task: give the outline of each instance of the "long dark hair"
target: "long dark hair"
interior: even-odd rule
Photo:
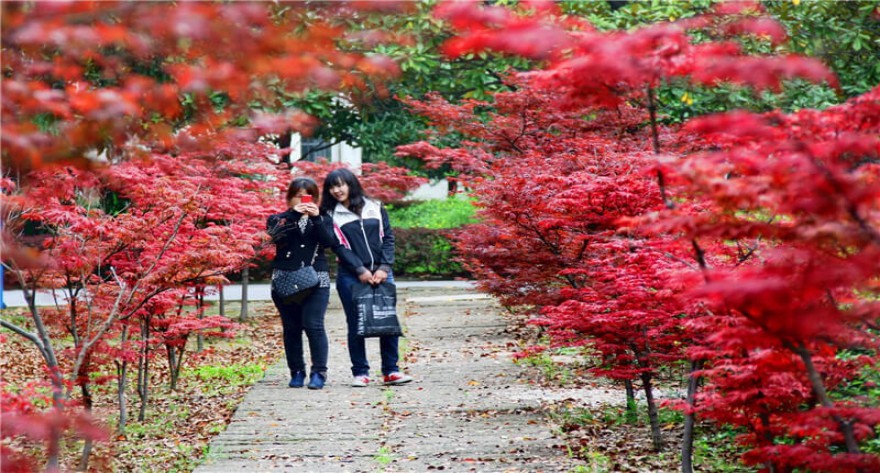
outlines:
[[[340,168],[330,172],[325,179],[323,185],[321,204],[320,208],[323,213],[331,213],[336,206],[337,200],[332,195],[330,191],[331,187],[342,184],[347,184],[349,192],[348,199],[349,202],[348,209],[359,215],[364,207],[367,196],[359,182],[358,178],[353,172],[346,168]]]
[[[303,189],[316,200],[319,198],[319,191],[317,183],[313,179],[306,177],[297,177],[291,181],[288,188],[285,202],[289,202],[292,197],[296,195],[299,191]]]

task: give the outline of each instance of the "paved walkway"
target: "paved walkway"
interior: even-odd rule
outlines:
[[[473,283],[469,281],[413,281],[397,280],[396,284],[402,288],[473,288]],[[269,284],[257,284],[253,283],[248,285],[248,301],[271,300]],[[8,307],[26,307],[23,291],[19,290],[3,290],[3,302]],[[59,291],[44,290],[37,292],[36,301],[36,306],[54,306],[56,295],[59,300],[63,299],[63,293]],[[232,284],[223,287],[224,300],[231,301],[241,301],[242,288],[240,284]],[[215,289],[206,294],[205,300],[219,300],[219,292]]]
[[[287,388],[288,374],[284,361],[270,368],[265,378],[249,391],[227,430],[212,440],[208,457],[195,473],[284,471],[335,472],[567,472],[576,466],[557,445],[541,414],[537,412],[542,394],[522,379],[521,369],[510,360],[511,339],[504,333],[505,323],[493,301],[466,287],[402,287],[399,292],[399,311],[404,314],[407,338],[401,340],[402,365],[417,381],[403,386],[355,388],[349,386],[350,374],[345,341],[344,317],[338,304],[332,304],[327,316],[331,350],[327,386],[321,391]],[[370,339],[367,348],[373,371],[379,369],[378,339]]]

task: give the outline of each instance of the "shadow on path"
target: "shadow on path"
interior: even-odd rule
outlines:
[[[411,384],[391,388],[378,385],[362,388],[350,387],[349,363],[345,343],[344,317],[338,304],[332,304],[327,316],[331,349],[327,387],[320,391],[287,388],[288,372],[283,361],[270,368],[265,378],[249,391],[227,430],[212,440],[208,457],[196,473],[279,471],[337,472],[422,472],[426,471],[481,472],[565,472],[575,465],[557,445],[539,412],[540,397],[521,377],[521,369],[510,360],[510,339],[504,333],[505,324],[493,301],[466,288],[404,288],[399,291],[399,312],[404,313],[407,337],[401,340],[404,369],[417,379]],[[367,349],[373,372],[379,370],[378,339],[369,339]]]

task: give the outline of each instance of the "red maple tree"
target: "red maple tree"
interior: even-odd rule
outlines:
[[[602,356],[595,372],[625,379],[639,377],[647,390],[656,367],[687,355],[706,370],[693,372],[689,402],[702,372],[713,382],[736,366],[752,370],[756,380],[780,370],[803,383],[802,394],[758,390],[767,400],[749,416],[737,416],[745,398],[733,393],[737,379],[707,386],[707,410],[723,423],[736,419],[754,426],[771,410],[785,421],[769,439],[772,449],[753,443],[744,459],[780,471],[801,465],[835,472],[870,467],[872,459],[858,453],[858,443],[870,434],[875,411],[835,404],[821,390],[845,384],[868,359],[836,362],[841,340],[831,351],[824,322],[842,303],[865,307],[865,295],[876,289],[875,227],[876,187],[851,186],[851,176],[834,174],[820,159],[811,166],[798,165],[811,175],[784,178],[789,144],[773,147],[786,130],[783,118],[779,130],[741,114],[702,120],[681,132],[659,124],[655,88],[677,79],[710,86],[724,81],[773,90],[792,77],[835,83],[833,75],[816,60],[797,57],[748,57],[734,41],[692,42],[688,29],[710,30],[715,36],[757,34],[779,42],[785,34],[774,22],[753,15],[762,8],[754,3],[720,4],[710,14],[680,22],[656,25],[629,32],[597,32],[587,25],[556,16],[551,6],[537,15],[520,14],[501,8],[449,2],[438,7],[438,14],[463,31],[448,43],[449,54],[493,50],[547,59],[548,68],[522,75],[530,87],[515,83],[517,99],[498,93],[493,103],[467,102],[455,107],[436,100],[412,106],[433,121],[438,130],[464,136],[461,149],[439,149],[425,142],[401,148],[402,153],[453,166],[472,189],[485,223],[460,233],[458,248],[482,287],[498,295],[505,304],[543,308],[539,323],[560,331],[558,342],[588,344]],[[803,112],[795,127],[804,137],[845,135],[836,152],[855,162],[875,162],[871,113],[820,116],[820,112]],[[843,272],[828,271],[849,247],[854,236],[834,233],[836,225],[808,212],[828,208],[830,199],[862,233],[856,241],[868,246]],[[808,222],[822,221],[820,226],[804,226],[828,247],[817,255],[798,241],[777,238],[779,224],[788,229],[793,211],[807,211]],[[768,337],[788,337],[788,365],[751,359]],[[801,443],[788,450],[778,444],[781,438],[808,439],[818,428],[837,432],[809,445],[823,449],[805,457]],[[790,183],[781,202],[797,201],[796,208],[766,211],[764,200],[776,197],[771,188]],[[840,332],[840,338],[866,342],[867,316]],[[681,158],[708,146],[721,149],[712,161]],[[719,325],[730,328],[725,343],[737,346],[736,357],[719,346]],[[757,338],[754,321],[773,320],[769,333]],[[742,172],[726,162],[741,158],[753,180],[739,178]],[[859,171],[859,178],[876,186],[873,171]],[[821,406],[812,415],[798,403],[805,400]],[[814,152],[823,157],[834,154],[824,141]],[[684,445],[683,469],[690,472],[690,450]],[[526,46],[513,39],[522,33],[535,38]],[[741,203],[761,202],[741,217]],[[851,130],[869,128],[861,140],[852,138]],[[809,334],[803,333],[803,318],[816,324]],[[685,169],[689,186],[678,181],[679,167]],[[844,444],[849,454],[833,455],[836,444]],[[851,188],[857,194],[843,199],[838,195]],[[660,448],[659,431],[655,428],[654,447]],[[796,416],[786,417],[785,406],[794,408]],[[809,365],[821,358],[821,370]]]
[[[709,282],[691,294],[720,316],[698,319],[693,323],[711,335],[692,348],[694,355],[712,360],[703,372],[709,383],[695,409],[706,417],[748,429],[742,440],[752,448],[743,460],[784,472],[806,467],[817,471],[869,471],[880,467],[878,457],[860,453],[860,443],[873,436],[880,419],[880,411],[867,400],[839,396],[864,367],[876,368],[878,341],[870,329],[876,329],[880,306],[877,301],[880,247],[880,139],[880,88],[845,103],[822,111],[806,110],[791,114],[771,113],[761,115],[738,112],[693,120],[684,132],[694,132],[718,146],[719,150],[697,153],[678,163],[668,163],[669,178],[679,186],[676,194],[703,202],[703,213],[683,213],[673,209],[647,220],[645,227],[703,240],[746,241],[763,240],[754,250],[760,258],[740,267],[718,266],[706,273]]]
[[[112,379],[94,375],[114,365],[120,392],[124,392],[128,364],[138,362],[142,417],[148,396],[148,363],[158,342],[165,347],[171,369],[180,369],[186,337],[230,326],[227,320],[207,317],[197,301],[206,286],[224,281],[223,274],[239,270],[264,248],[263,229],[266,216],[277,209],[291,172],[265,159],[278,151],[254,144],[263,134],[307,131],[315,122],[307,115],[282,107],[281,96],[317,88],[348,91],[396,73],[396,65],[385,57],[340,51],[346,31],[334,18],[377,7],[367,2],[329,4],[93,2],[53,3],[4,2],[2,8],[3,80],[3,264],[14,271],[26,290],[32,323],[25,327],[3,320],[4,326],[34,342],[49,368],[54,404],[59,411],[45,418],[51,429],[4,430],[4,435],[26,433],[48,442],[49,465],[56,468],[60,433],[77,408],[69,403],[76,387],[82,391],[77,401],[89,407],[89,383]],[[372,180],[387,199],[414,182],[397,170],[381,169],[389,177]],[[62,294],[57,308],[36,308],[32,296],[37,289],[55,288]],[[57,339],[71,333],[75,346],[61,351]],[[386,3],[377,6],[385,11],[401,5]],[[18,408],[4,403],[4,416]],[[120,411],[120,429],[126,414]]]
[[[252,257],[261,243],[265,218],[278,201],[278,195],[261,182],[285,180],[289,174],[268,159],[277,152],[269,146],[233,146],[234,153],[224,154],[230,147],[218,146],[218,155],[207,157],[200,153],[169,156],[153,155],[149,161],[131,161],[90,170],[72,168],[44,169],[31,173],[20,191],[4,195],[4,248],[18,248],[21,254],[5,263],[21,281],[29,306],[30,328],[3,319],[4,326],[34,341],[50,370],[56,408],[61,408],[75,386],[82,392],[78,399],[87,410],[92,405],[90,387],[102,366],[127,357],[123,350],[109,350],[108,340],[117,339],[123,348],[128,342],[130,322],[140,324],[140,370],[146,370],[151,330],[162,329],[167,345],[176,346],[190,333],[230,336],[230,331],[213,332],[211,328],[232,328],[225,318],[203,318],[201,312],[168,314],[176,305],[152,300],[166,292],[176,293],[175,300],[194,297],[187,289],[193,283],[206,284],[223,279],[223,274],[237,270]],[[55,308],[41,308],[33,305],[36,290],[56,289],[57,301]],[[171,370],[179,369],[181,352],[169,352]],[[72,336],[73,347],[62,349],[59,338]],[[144,385],[141,402],[145,405],[147,392]],[[139,379],[149,379],[145,371]]]
[[[206,317],[203,299],[206,288],[227,281],[223,275],[239,271],[259,254],[272,256],[264,230],[266,216],[279,210],[292,171],[287,164],[277,164],[279,151],[272,146],[240,142],[216,142],[214,152],[195,151],[174,156],[153,154],[149,157],[91,169],[67,168],[46,168],[30,173],[20,189],[7,179],[4,196],[4,246],[19,251],[6,264],[24,285],[33,329],[3,319],[4,326],[36,342],[52,375],[56,408],[77,417],[78,407],[91,408],[91,385],[117,381],[120,414],[117,429],[122,432],[127,418],[125,396],[130,367],[136,366],[140,408],[138,419],[144,420],[149,398],[151,361],[160,347],[166,356],[172,390],[175,386],[186,356],[187,340],[193,336],[233,336],[235,325],[223,316]],[[404,170],[378,166],[366,166],[375,172],[364,174],[365,187],[372,193],[390,199],[401,196],[424,180],[406,175]],[[296,173],[307,172],[319,179],[339,164],[297,163]],[[55,288],[57,307],[44,308],[33,305],[35,291]],[[72,335],[74,347],[62,348],[62,339]],[[53,446],[62,432],[55,430],[48,439]],[[33,431],[9,430],[5,435],[27,434]]]

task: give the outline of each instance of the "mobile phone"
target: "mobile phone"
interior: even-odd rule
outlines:
[[[313,199],[312,195],[307,194],[302,196],[301,197],[301,203],[312,203]]]

